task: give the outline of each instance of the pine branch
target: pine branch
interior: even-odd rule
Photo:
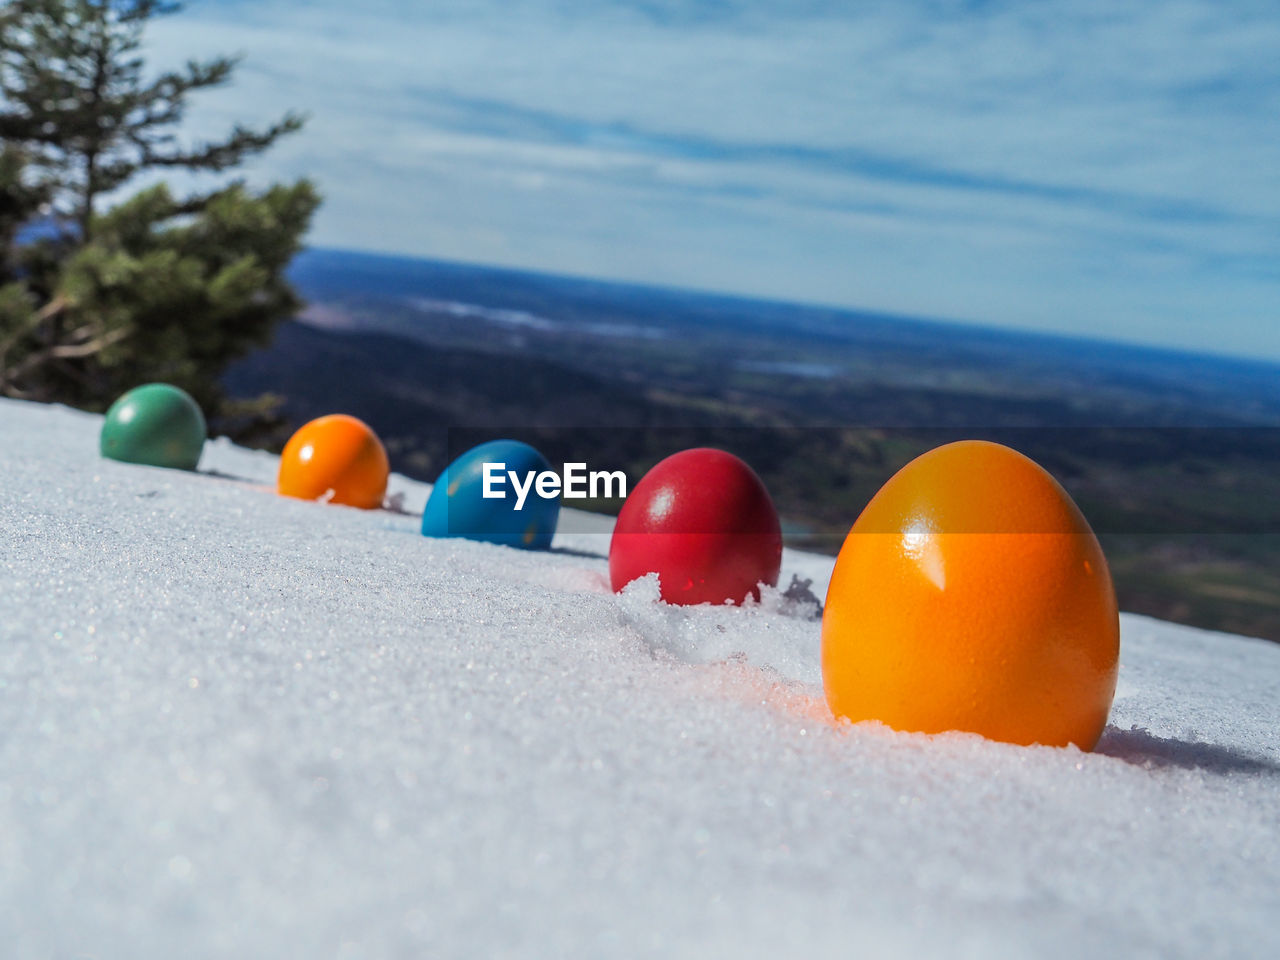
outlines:
[[[246,184],[245,179],[238,179],[209,192],[191,194],[174,204],[172,211],[172,216],[187,216],[199,214],[205,211],[209,205],[220,198],[244,189]]]
[[[180,2],[160,2],[160,0],[135,0],[135,2],[124,4],[117,4],[118,9],[117,16],[120,23],[127,24],[144,22],[152,17],[170,15],[180,12],[185,5]]]
[[[56,343],[30,354],[14,367],[0,371],[0,383],[4,393],[10,396],[32,396],[31,391],[24,391],[17,385],[27,376],[51,362],[86,358],[98,355],[110,347],[133,335],[135,331],[133,325],[126,325],[103,333],[91,339],[76,343]],[[80,328],[79,334],[87,328]]]
[[[40,310],[32,313],[27,322],[11,333],[0,346],[0,391],[8,396],[23,397],[31,395],[15,386],[17,382],[42,365],[53,355],[50,347],[29,354],[15,366],[11,368],[7,366],[8,353],[22,338],[31,334],[41,326],[62,314],[70,305],[69,299],[59,296]]]
[[[21,325],[6,338],[0,345],[0,367],[8,353],[21,339],[64,311],[70,306],[70,302],[67,298],[60,296],[54,299],[41,310],[33,312],[25,324]]]
[[[65,344],[52,347],[47,351],[49,358],[65,359],[80,358],[96,355],[111,346],[123,340],[134,332],[131,327],[121,327],[103,334],[93,339],[77,344]]]
[[[236,126],[226,141],[202,144],[191,150],[178,150],[171,153],[155,153],[149,143],[144,149],[141,160],[142,167],[178,167],[195,170],[222,171],[238,165],[251,156],[267,149],[281,137],[301,129],[306,121],[300,114],[289,113],[283,120],[262,131],[256,131],[240,125]]]

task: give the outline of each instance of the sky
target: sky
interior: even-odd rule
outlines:
[[[188,129],[212,136],[236,120],[266,122],[290,108],[310,114],[306,130],[251,165],[252,181],[311,176],[327,198],[310,237],[313,244],[708,290],[1280,359],[1280,7],[1271,0],[888,0],[520,0],[413,3],[387,0],[199,0],[150,28],[151,58],[159,66],[225,51],[245,56],[233,83],[194,102]]]

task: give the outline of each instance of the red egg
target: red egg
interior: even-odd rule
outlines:
[[[654,466],[634,488],[620,512],[611,541],[609,560],[612,589],[619,591],[633,580],[657,572],[662,599],[675,605],[741,603],[750,595],[759,600],[759,584],[776,585],[780,571],[782,539],[778,515],[763,482],[741,459],[719,449],[697,448],[676,453]]]

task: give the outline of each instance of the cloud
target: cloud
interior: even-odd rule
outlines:
[[[1280,357],[1275,311],[1280,286],[1280,11],[1247,0],[995,2],[790,3],[785,0],[653,2],[364,3],[224,0],[194,4],[153,31],[153,56],[167,61],[224,49],[247,55],[236,85],[203,100],[192,121],[202,129],[300,107],[313,113],[309,130],[257,164],[257,178],[314,175],[328,196],[313,239],[318,243],[697,287]]]

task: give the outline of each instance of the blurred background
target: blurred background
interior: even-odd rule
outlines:
[[[1003,439],[1039,460],[1072,492],[1105,544],[1124,609],[1280,641],[1280,8],[1246,0],[842,3],[771,0],[448,2],[225,0],[186,3],[13,0],[0,9],[0,242],[0,388],[8,396],[102,409],[125,388],[157,378],[187,386],[210,412],[214,431],[274,449],[305,419],[339,410],[363,417],[385,438],[395,469],[430,481],[465,443],[507,434],[533,440],[551,457],[639,474],[663,455],[700,442],[724,446],[749,460],[770,487],[794,544],[833,553],[863,505],[893,470],[932,445],[960,437]]]

